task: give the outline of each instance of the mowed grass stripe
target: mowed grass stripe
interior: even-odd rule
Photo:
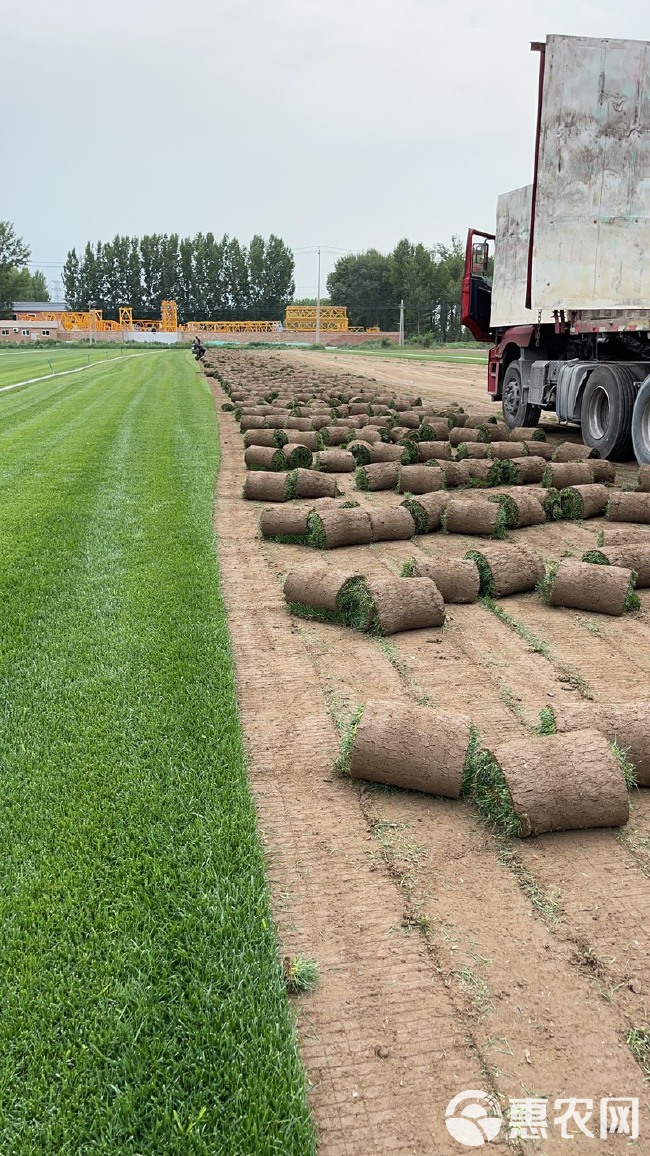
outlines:
[[[0,1153],[21,1153],[311,1153],[313,1139],[270,915],[260,847],[246,778],[228,636],[210,524],[217,463],[213,402],[188,358],[161,355],[102,370],[95,382],[103,407],[84,383],[72,388],[93,420],[85,425],[70,411],[64,437],[58,408],[52,418],[57,450],[47,467],[51,512],[44,511],[39,483],[0,490],[0,535],[19,534],[25,563],[0,572],[0,761],[3,769],[0,811]],[[18,426],[9,454],[33,450]]]
[[[52,348],[35,350],[29,345],[20,350],[3,350],[0,346],[0,387],[33,378],[44,376],[87,365],[105,361],[120,355],[124,352],[121,348],[96,350],[82,349]]]

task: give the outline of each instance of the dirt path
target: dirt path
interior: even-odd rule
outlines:
[[[631,822],[625,830],[561,834],[527,842],[499,840],[465,804],[355,784],[333,771],[341,727],[357,705],[372,697],[392,697],[469,710],[488,742],[523,733],[544,705],[593,694],[597,701],[630,699],[647,692],[649,592],[642,592],[643,613],[625,620],[599,618],[595,628],[578,613],[548,609],[533,594],[503,601],[516,625],[503,623],[481,605],[453,606],[443,630],[409,632],[381,642],[331,625],[291,618],[284,609],[281,580],[307,549],[262,542],[256,536],[260,506],[240,500],[244,474],[241,435],[232,416],[221,416],[222,459],[215,515],[224,595],[229,612],[241,713],[282,950],[318,959],[322,975],[318,991],[297,1001],[299,1043],[311,1086],[310,1099],[323,1156],[393,1153],[443,1154],[463,1151],[444,1129],[444,1106],[462,1089],[481,1088],[501,1098],[546,1096],[551,1117],[555,1098],[593,1098],[597,1122],[600,1096],[639,1096],[642,1103],[641,1135],[650,1136],[643,1072],[624,1040],[628,1030],[648,1024],[650,813],[648,791],[636,794]],[[412,541],[338,550],[335,562],[375,573],[395,572],[414,551],[464,553],[476,539],[429,536]],[[417,381],[443,399],[468,402],[480,369],[417,363],[383,369],[372,359],[370,375],[412,392],[414,373],[445,376],[449,385]],[[560,524],[517,531],[517,540],[527,541],[552,558],[593,545],[595,524]],[[579,1134],[571,1151],[620,1152],[625,1138],[590,1139]],[[545,1141],[522,1143],[521,1152],[562,1153],[566,1146],[556,1129]],[[551,647],[537,654],[517,631],[519,621]],[[394,495],[353,493],[362,504],[394,502]],[[310,354],[309,365],[320,356],[331,371],[336,355]],[[351,477],[342,476],[343,489],[352,492]],[[217,406],[224,394],[215,384]]]

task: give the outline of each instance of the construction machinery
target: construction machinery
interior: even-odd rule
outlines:
[[[478,341],[489,342],[488,393],[502,403],[503,417],[510,428],[535,426],[542,411],[555,412],[560,422],[580,424],[584,441],[604,458],[621,461],[634,455],[640,463],[650,463],[650,42],[553,36],[531,46],[539,55],[539,83],[533,183],[498,197],[495,234],[469,229],[462,293],[462,320]]]

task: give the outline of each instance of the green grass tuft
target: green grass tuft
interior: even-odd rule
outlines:
[[[493,495],[488,497],[488,501],[500,505],[504,512],[507,528],[512,529],[517,528],[519,524],[519,511],[516,503],[510,495],[504,494]]]
[[[501,768],[491,753],[482,747],[478,731],[473,726],[461,786],[461,793],[469,797],[483,815],[489,821],[503,834],[510,836],[520,836],[522,831],[521,822],[514,809],[511,795]]]
[[[609,561],[605,555],[598,550],[591,550],[583,554],[581,561],[599,565],[610,565]]]
[[[436,440],[436,431],[431,425],[425,422],[420,427],[418,433],[419,440],[424,441],[432,441]]]
[[[399,444],[403,445],[403,452],[399,462],[403,465],[415,464],[419,459],[419,453],[417,443],[409,439]]]
[[[318,984],[319,974],[318,964],[314,961],[307,959],[300,955],[286,959],[284,968],[287,991],[292,994],[311,992],[315,990]]]
[[[552,521],[557,520],[561,520],[563,516],[562,511],[560,492],[554,487],[547,487],[548,491],[542,502],[543,507],[545,511],[547,519]]]
[[[307,526],[307,539],[308,543],[312,548],[321,549],[326,549],[326,536],[324,527],[320,516],[313,512],[308,515]]]
[[[608,743],[616,759],[625,779],[628,790],[632,790],[637,786],[636,773],[634,766],[627,757],[629,748],[622,748],[616,741]]]
[[[579,493],[572,487],[566,487],[560,493],[561,516],[565,519],[570,520],[583,520],[584,516],[584,508],[583,501]]]
[[[400,577],[411,577],[414,575],[417,564],[415,558],[410,558],[404,562],[401,570]]]
[[[465,559],[470,559],[476,562],[479,573],[480,584],[479,589],[479,597],[492,599],[494,596],[494,582],[491,569],[483,554],[479,551],[475,550],[470,550],[464,555]]]
[[[624,613],[627,613],[639,610],[641,605],[639,597],[635,590],[635,588],[638,576],[636,572],[632,570],[630,581],[624,602]]]
[[[235,408],[232,402],[226,402],[221,405],[221,410],[224,412],[234,412]]]
[[[494,533],[490,536],[494,539],[505,539],[507,536],[507,515],[505,506],[501,505],[497,518]]]
[[[288,473],[285,486],[285,498],[288,500],[292,500],[296,498],[297,475],[295,470]]]
[[[348,449],[354,456],[357,467],[369,465],[371,461],[371,456],[369,448],[364,444],[349,444]]]
[[[631,1029],[627,1034],[625,1039],[634,1057],[641,1066],[647,1079],[650,1079],[650,1027],[644,1025],[643,1027]]]
[[[278,450],[288,443],[289,439],[285,431],[280,429],[278,429],[273,432],[272,440],[274,445]]]
[[[360,632],[366,633],[375,630],[376,614],[374,603],[363,577],[355,577],[348,580],[343,586],[337,598],[337,613],[340,622]]]
[[[349,774],[350,770],[350,763],[355,737],[362,718],[365,706],[361,705],[355,709],[347,725],[343,728],[339,754],[334,763],[334,767],[340,774]]]
[[[539,723],[535,733],[539,736],[555,735],[557,731],[554,711],[551,706],[545,706],[540,709],[539,714]]]
[[[544,602],[549,602],[552,589],[558,569],[558,564],[551,564],[546,566],[544,577],[538,582],[536,590]]]
[[[368,491],[368,479],[365,467],[360,465],[355,471],[354,475],[355,485],[357,489],[364,491]]]
[[[340,508],[344,509],[355,508],[360,508],[360,504],[358,501],[350,499],[341,503]]]
[[[340,623],[340,616],[336,613],[327,610],[296,602],[286,602],[285,605],[287,611],[292,615],[310,620],[332,623]]]
[[[401,503],[409,512],[415,522],[415,534],[427,534],[429,522],[427,513],[423,506],[413,497],[408,497]]]

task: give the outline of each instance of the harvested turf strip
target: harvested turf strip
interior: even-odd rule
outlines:
[[[401,503],[409,512],[413,518],[416,528],[416,534],[423,534],[433,532],[441,528],[442,515],[449,500],[449,495],[444,490],[428,494],[420,495],[418,499],[408,497]]]
[[[419,460],[424,462],[433,459],[438,459],[447,460],[451,458],[451,450],[449,442],[445,441],[423,441],[417,444],[417,449]]]
[[[529,456],[526,445],[521,443],[508,441],[490,441],[488,448],[488,456],[492,458],[505,459],[515,459]]]
[[[593,482],[611,484],[615,482],[616,478],[616,468],[613,462],[594,459],[587,463],[591,472]]]
[[[544,459],[538,456],[531,457],[514,459],[508,462],[503,462],[503,479],[511,484],[520,485],[541,483],[546,467],[546,463]]]
[[[371,447],[371,464],[390,462],[401,462],[404,452],[404,448],[400,446],[382,442],[376,443]]]
[[[360,508],[345,508],[338,507],[324,510],[319,514],[313,513],[308,516],[308,542],[313,548],[328,549],[357,544],[369,544],[372,540],[372,531],[368,512]]]
[[[245,500],[283,502],[288,499],[285,492],[289,475],[284,473],[270,473],[257,470],[247,473],[244,485],[243,496]]]
[[[273,430],[264,429],[247,431],[244,436],[244,445],[246,449],[253,446],[261,446],[275,448],[279,448],[288,441],[286,433],[282,430]]]
[[[629,803],[626,779],[606,738],[593,728],[543,737],[529,736],[514,739],[495,748],[492,758],[505,783],[513,810],[520,823],[520,836],[524,837],[550,831],[620,826],[627,822],[629,815]],[[512,823],[511,812],[507,806],[504,817],[508,825]],[[498,823],[498,815],[493,816]]]
[[[458,481],[456,485],[468,485],[478,487],[491,487],[501,484],[503,477],[503,463],[499,460],[465,458],[456,465]]]
[[[421,559],[410,559],[403,565],[401,577],[429,577],[436,585],[445,603],[470,603],[476,600],[479,595],[480,578],[477,564],[472,560],[446,558],[436,559],[426,557]]]
[[[388,635],[412,629],[420,629],[443,625],[445,616],[443,599],[433,581],[427,578],[415,578],[403,579],[389,575],[384,578],[367,578],[367,588],[374,604],[374,621],[379,634]]]
[[[245,449],[244,462],[247,469],[266,470],[286,470],[286,461],[281,457],[280,465],[276,464],[275,456],[278,451],[272,447],[254,445]]]
[[[401,443],[402,452],[400,460],[401,464],[405,466],[418,462],[419,458],[418,443],[413,440],[407,439]]]
[[[306,563],[288,574],[284,584],[284,596],[287,603],[296,603],[314,609],[326,611],[335,617],[340,613],[338,601],[344,587],[351,578],[359,578],[360,575],[342,571],[330,566],[325,561],[315,560]]]
[[[644,699],[620,704],[610,703],[579,703],[557,706],[554,712],[554,722],[558,732],[566,732],[591,728],[599,731],[612,743],[616,743],[624,752],[633,769],[637,786],[650,787],[650,703]]]
[[[314,470],[302,469],[296,469],[287,476],[286,493],[287,498],[333,498],[337,496],[336,478],[330,475],[326,475]]]
[[[302,508],[286,502],[281,506],[268,508],[262,511],[259,526],[262,537],[269,538],[306,539],[308,515],[310,511],[309,507]]]
[[[315,460],[314,465],[317,470],[328,473],[333,473],[354,472],[356,464],[354,456],[349,452],[339,449],[333,449],[319,452]]]
[[[419,495],[436,491],[444,488],[444,476],[440,468],[423,465],[400,466],[397,487],[398,493],[403,494],[407,493]]]
[[[372,448],[370,444],[360,440],[355,440],[348,443],[347,450],[353,454],[357,466],[364,466],[371,464],[371,452]]]
[[[274,451],[272,468],[276,470],[288,469],[292,470],[300,468],[304,469],[308,469],[312,467],[313,456],[311,452],[307,447],[291,442],[287,442],[283,447]]]
[[[546,442],[547,439],[545,431],[537,427],[533,429],[529,428],[518,428],[510,431],[510,440],[524,442]]]
[[[540,501],[532,495],[522,493],[521,495],[500,493],[502,494],[488,496],[488,501],[500,504],[505,512],[507,528],[512,529],[532,525],[538,525],[546,523],[546,513]]]
[[[478,567],[480,578],[480,596],[499,598],[518,593],[534,590],[544,575],[544,563],[538,554],[528,547],[505,543],[483,546],[480,551],[472,550],[464,556],[473,560]]]
[[[399,475],[399,464],[395,461],[375,463],[358,467],[355,473],[355,484],[358,490],[375,491],[393,489],[397,486]]]
[[[363,577],[355,577],[349,579],[342,588],[337,599],[337,613],[340,622],[360,632],[366,632],[373,631],[375,624],[375,610],[374,603]]]
[[[636,490],[639,492],[650,492],[650,465],[644,465],[639,467],[639,475]]]
[[[550,606],[564,606],[592,612],[617,616],[639,607],[639,601],[634,592],[636,576],[630,568],[597,565],[565,558],[557,567],[554,574],[547,573],[540,591]]]
[[[348,759],[350,775],[354,778],[405,788],[454,799],[459,798],[465,762],[470,743],[471,721],[464,715],[424,708],[391,700],[367,702],[361,719],[357,724]]]
[[[548,488],[553,487],[560,490],[564,488],[581,484],[589,484],[593,482],[593,476],[589,464],[585,462],[570,462],[566,463],[547,463],[542,480],[542,485]]]
[[[650,544],[636,543],[630,543],[626,545],[603,547],[596,551],[590,551],[584,554],[582,560],[587,562],[624,567],[633,570],[636,575],[636,581],[635,588],[647,588],[650,584]]]
[[[466,458],[482,459],[486,459],[490,458],[489,445],[477,442],[461,442],[457,448],[456,459],[459,462]]]
[[[415,522],[413,516],[402,504],[401,505],[387,509],[375,509],[371,508],[367,511],[370,520],[372,533],[372,541],[407,540],[413,537],[415,533]]]
[[[650,493],[640,492],[620,492],[612,493],[607,506],[606,517],[611,521],[635,522],[641,524],[650,524]]]
[[[501,506],[497,506],[484,500],[475,501],[451,499],[447,504],[441,520],[442,528],[446,533],[483,535],[498,538],[505,538],[507,529],[505,512]]]
[[[552,462],[569,462],[584,461],[588,459],[597,459],[598,455],[597,451],[581,443],[569,441],[564,441],[554,450],[552,458]]]
[[[609,497],[609,492],[605,485],[597,484],[582,485],[567,487],[562,490],[560,495],[562,515],[565,519],[576,520],[602,515],[606,508]]]

